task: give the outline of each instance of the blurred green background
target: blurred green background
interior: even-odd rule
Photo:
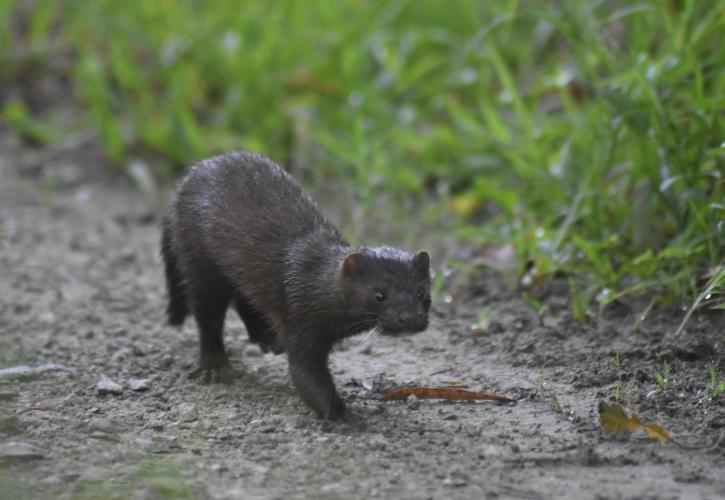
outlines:
[[[629,294],[645,294],[655,304],[723,306],[725,235],[725,71],[725,2],[687,0],[653,1],[363,1],[95,1],[0,0],[0,82],[4,128],[13,130],[30,145],[55,144],[80,131],[93,130],[111,163],[124,167],[131,158],[146,158],[158,177],[178,173],[195,160],[223,151],[246,149],[264,153],[289,168],[310,187],[332,180],[353,188],[357,203],[372,210],[383,193],[406,204],[414,226],[439,225],[473,248],[507,249],[524,284],[545,281],[556,275],[568,277],[574,313],[583,318],[591,304],[604,305]],[[58,98],[77,112],[73,121],[55,111]],[[56,96],[40,83],[50,74],[63,91]]]

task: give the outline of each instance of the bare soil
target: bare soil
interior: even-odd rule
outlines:
[[[196,362],[198,347],[193,321],[178,330],[164,324],[165,294],[158,251],[158,224],[167,195],[146,195],[106,169],[92,153],[55,154],[6,145],[0,152],[0,371],[0,391],[0,498],[573,498],[725,498],[725,395],[709,398],[709,364],[725,369],[725,315],[695,314],[680,336],[674,336],[683,311],[655,310],[642,320],[640,304],[618,304],[580,324],[571,315],[565,291],[555,283],[533,292],[549,309],[540,317],[508,280],[485,272],[453,273],[435,301],[432,326],[422,334],[400,338],[361,335],[341,345],[332,358],[333,373],[352,414],[344,423],[319,422],[298,399],[288,379],[285,357],[262,353],[247,340],[242,323],[230,312],[225,336],[233,364],[243,375],[232,385],[205,385],[186,379]],[[401,385],[444,385],[452,382],[517,398],[516,404],[459,403],[425,400],[381,403],[381,393]],[[598,423],[598,403],[617,399],[624,408],[667,428],[674,439],[662,445],[640,432],[615,438],[604,433]],[[661,387],[653,377],[668,362],[671,379]],[[100,394],[97,384],[105,378],[119,385],[110,394]],[[490,313],[483,328],[471,328],[485,309]]]

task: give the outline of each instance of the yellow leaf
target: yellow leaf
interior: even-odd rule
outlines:
[[[641,422],[636,414],[633,413],[631,417],[628,418],[626,425],[627,429],[630,433],[635,431],[637,427],[641,425]]]
[[[604,430],[612,434],[617,435],[621,433],[626,429],[629,430],[630,424],[630,419],[622,407],[616,404],[608,404],[601,401],[599,405],[600,422]]]
[[[649,422],[642,422],[636,413],[630,417],[622,407],[616,404],[608,404],[600,401],[599,406],[600,422],[604,430],[615,435],[619,434],[626,430],[631,433],[640,427],[645,431],[649,438],[658,440],[663,443],[669,440],[668,430],[657,424]]]
[[[649,422],[645,422],[640,424],[642,429],[646,432],[649,437],[653,439],[658,439],[662,443],[669,441],[669,434],[667,430],[657,424]]]

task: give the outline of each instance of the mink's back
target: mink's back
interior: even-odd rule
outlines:
[[[249,153],[232,153],[202,161],[193,167],[180,186],[176,206],[180,224],[187,220],[195,224],[201,221],[212,237],[230,237],[228,230],[237,229],[231,235],[242,236],[238,250],[248,249],[270,251],[312,231],[326,230],[338,233],[320,213],[314,201],[291,176],[275,163],[263,156]]]
[[[248,153],[232,153],[202,161],[193,167],[181,183],[170,217],[173,230],[174,246],[186,268],[195,266],[200,262],[208,263],[211,274],[225,279],[241,293],[264,309],[281,309],[284,301],[283,287],[290,258],[307,256],[290,256],[304,240],[324,241],[326,246],[347,246],[346,242],[332,225],[322,216],[313,200],[292,177],[274,162],[264,156]]]

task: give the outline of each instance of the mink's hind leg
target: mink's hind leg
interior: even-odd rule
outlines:
[[[255,309],[242,295],[238,294],[234,297],[234,306],[237,312],[244,323],[251,341],[259,346],[264,353],[271,351],[275,354],[280,354],[284,352],[284,349],[278,342],[274,331],[262,313]]]
[[[231,299],[231,289],[215,280],[209,280],[209,286],[195,287],[192,296],[191,304],[194,316],[199,330],[200,344],[200,360],[199,367],[188,376],[192,378],[201,377],[203,382],[230,382],[234,379],[236,374],[230,365],[225,349],[223,339],[223,330],[226,312]]]

